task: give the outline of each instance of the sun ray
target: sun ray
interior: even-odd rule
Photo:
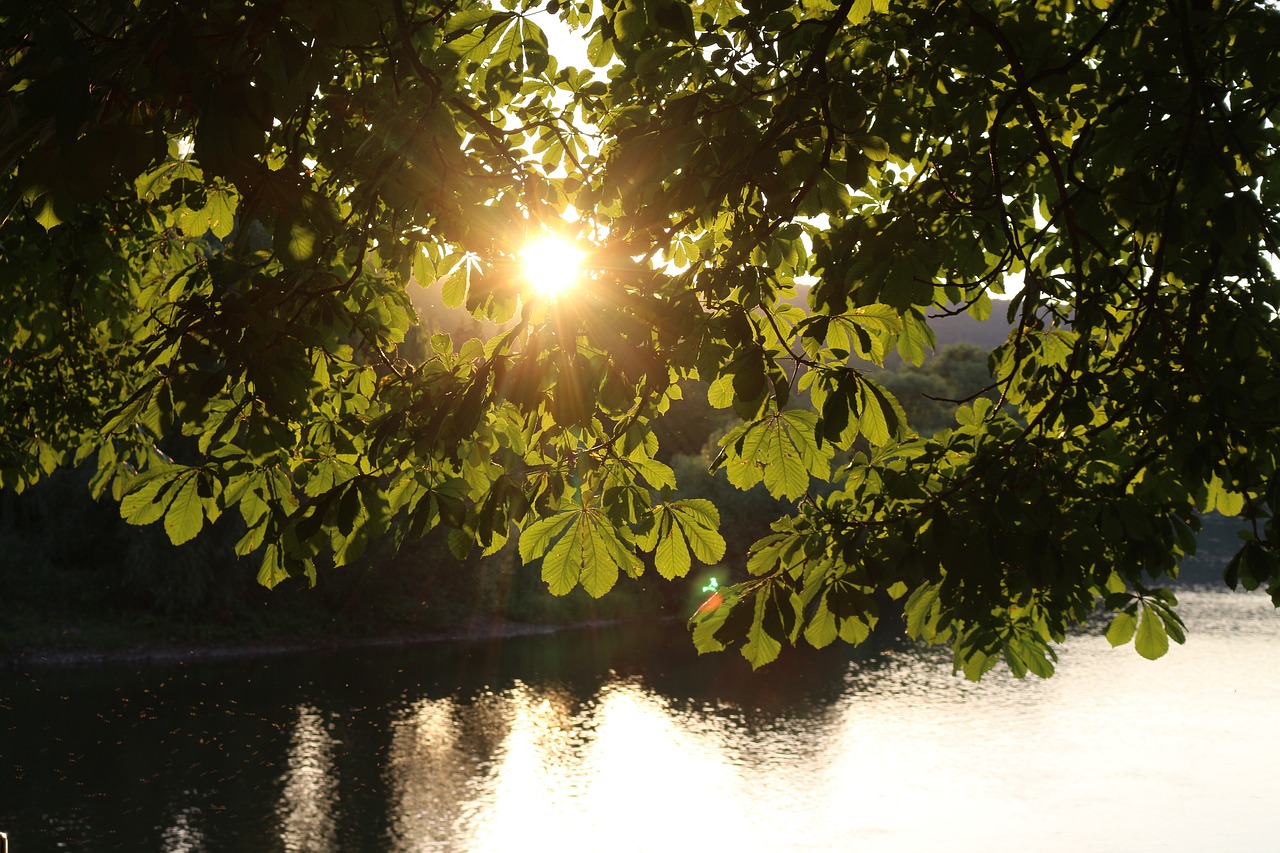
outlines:
[[[571,241],[557,236],[543,236],[527,244],[520,252],[521,263],[524,279],[538,296],[548,300],[553,300],[571,290],[581,282],[583,261],[585,253]]]

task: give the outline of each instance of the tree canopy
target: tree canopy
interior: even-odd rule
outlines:
[[[351,562],[381,536],[403,542],[444,526],[455,554],[515,545],[555,592],[605,593],[624,575],[678,576],[725,553],[716,507],[681,495],[651,428],[694,378],[707,384],[710,403],[738,415],[714,464],[740,489],[762,484],[794,509],[750,549],[747,580],[719,589],[691,620],[699,649],[735,646],[756,666],[790,643],[862,642],[894,600],[911,635],[952,647],[957,668],[976,678],[1003,658],[1015,674],[1053,672],[1053,643],[1104,608],[1108,639],[1155,658],[1184,634],[1166,581],[1194,548],[1200,515],[1216,511],[1248,522],[1225,582],[1280,595],[1280,538],[1269,509],[1280,504],[1280,283],[1277,279],[1280,12],[1266,2],[907,0],[454,0],[5,0],[0,6],[0,324],[0,479],[18,490],[62,466],[93,465],[92,488],[135,524],[158,523],[180,544],[226,513],[244,523],[238,553],[260,555],[262,584]],[[988,358],[989,383],[957,408],[954,425],[922,436],[874,369],[892,354],[919,365],[932,349],[931,317],[1004,314],[1012,333]],[[523,247],[545,233],[577,241],[586,271],[571,296],[535,292],[520,262]],[[485,334],[464,342],[441,334],[409,347],[417,286],[484,321]],[[541,27],[552,15],[584,37],[593,69],[564,67]]]

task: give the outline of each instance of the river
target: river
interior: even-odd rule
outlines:
[[[1280,617],[1265,596],[1188,589],[1180,594],[1190,640],[1153,664],[1092,634],[1067,641],[1054,679],[1018,681],[999,671],[975,685],[952,675],[944,655],[894,640],[861,652],[793,652],[755,675],[737,655],[695,656],[681,625],[607,627],[488,642],[289,655],[210,663],[110,665],[0,673],[0,826],[15,853],[65,849],[93,851],[696,851],[1118,851],[1278,850],[1273,789],[1280,767]]]

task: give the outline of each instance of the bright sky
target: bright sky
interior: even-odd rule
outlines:
[[[587,44],[586,40],[573,32],[557,16],[549,14],[542,9],[529,16],[544,31],[548,39],[551,54],[563,65],[572,65],[582,70],[590,67],[586,50]]]

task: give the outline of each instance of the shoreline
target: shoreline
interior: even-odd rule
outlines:
[[[464,643],[552,634],[572,630],[621,624],[621,618],[562,624],[537,624],[495,619],[473,621],[445,631],[337,637],[293,638],[223,643],[161,643],[132,645],[115,648],[51,649],[29,649],[0,653],[0,670],[59,668],[134,663],[174,663],[219,661],[345,649],[405,647],[451,642]]]

